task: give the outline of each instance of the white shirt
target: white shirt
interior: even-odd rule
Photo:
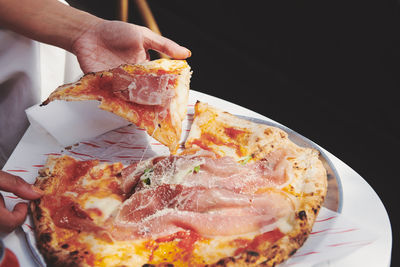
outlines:
[[[34,41],[10,31],[0,29],[0,169],[1,169],[26,130],[29,124],[24,110],[40,102],[47,98],[50,93],[60,85],[74,81],[82,74],[75,56],[59,48]]]

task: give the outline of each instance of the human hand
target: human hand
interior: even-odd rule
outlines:
[[[0,171],[0,190],[11,192],[20,197],[27,200],[32,200],[40,198],[44,194],[41,190],[26,182],[21,178],[17,176],[7,173],[3,171]],[[17,203],[12,211],[10,211],[5,207],[4,198],[0,193],[0,232],[8,233],[13,231],[17,227],[23,223],[26,217],[28,208],[27,203]]]
[[[149,60],[149,56],[148,51],[149,49],[164,53],[172,58],[179,59],[185,59],[191,55],[190,51],[167,38],[163,37],[147,28],[142,26],[118,21],[112,21],[102,20],[87,30],[75,40],[72,46],[72,51],[77,57],[80,65],[84,73],[100,71],[116,67],[122,64],[131,64],[140,63]]]

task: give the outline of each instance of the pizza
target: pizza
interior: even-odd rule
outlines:
[[[77,101],[88,100],[97,100],[101,102],[99,108],[106,110],[128,120],[140,128],[144,129],[153,137],[168,147],[172,154],[178,150],[182,129],[182,120],[186,117],[189,86],[191,75],[190,66],[183,60],[159,59],[139,64],[133,65],[126,64],[110,70],[86,74],[79,81],[58,87],[41,105],[45,105],[55,100]]]
[[[202,102],[196,102],[194,119],[183,149],[176,154],[158,156],[129,164],[125,166],[119,162],[109,163],[94,160],[82,161],[66,155],[50,156],[34,184],[45,192],[42,198],[31,203],[31,209],[35,227],[38,248],[49,266],[253,266],[258,265],[275,266],[287,259],[300,248],[309,235],[327,192],[327,180],[326,173],[316,150],[297,146],[288,137],[287,133],[274,127],[247,121]]]

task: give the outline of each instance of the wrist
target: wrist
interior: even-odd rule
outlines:
[[[102,20],[95,16],[72,7],[57,0],[20,0],[16,1],[4,0],[0,0],[0,25],[34,40],[52,45],[71,51],[73,44],[77,38]]]
[[[76,10],[77,11],[73,16],[70,27],[71,32],[70,32],[67,45],[63,48],[70,52],[74,53],[74,45],[82,36],[87,34],[95,29],[96,25],[97,25],[105,20],[85,12],[84,11]]]
[[[78,39],[84,34],[92,29],[99,23],[104,20],[88,13],[63,4],[62,5],[63,12],[56,12],[59,14],[53,14],[55,22],[57,19],[60,23],[59,25],[55,24],[51,25],[52,29],[49,31],[53,34],[46,42],[51,44],[62,48],[70,52],[73,52],[73,46],[77,39]]]

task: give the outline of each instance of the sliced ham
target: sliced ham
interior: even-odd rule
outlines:
[[[115,238],[120,239],[135,237],[150,237],[155,238],[173,233],[180,230],[192,230],[204,236],[216,236],[233,235],[253,232],[272,224],[293,210],[293,206],[289,198],[284,194],[271,191],[262,194],[250,195],[236,193],[226,189],[195,187],[187,187],[180,185],[164,185],[153,188],[145,189],[132,195],[130,199],[124,202],[118,212],[114,222],[119,231],[115,231]],[[122,237],[118,233],[125,233]]]
[[[178,75],[170,74],[162,74],[158,75],[150,73],[132,75],[121,68],[112,69],[113,78],[112,89],[115,95],[127,101],[145,105],[164,105],[175,95],[172,84],[176,79]]]
[[[213,236],[236,235],[257,231],[273,226],[276,221],[293,211],[292,201],[283,193],[273,188],[279,188],[289,180],[290,166],[288,159],[289,152],[277,150],[263,160],[243,165],[237,162],[231,157],[216,158],[212,156],[199,154],[195,155],[173,156],[154,158],[126,168],[123,173],[124,192],[132,191],[134,193],[123,204],[118,211],[112,226],[114,238],[119,239],[149,237],[156,238],[172,234],[178,231],[187,230],[192,230],[204,236]],[[148,183],[138,183],[143,177],[145,168],[151,169],[151,176],[147,172]],[[133,190],[135,183],[139,184]]]
[[[144,160],[146,161],[137,162],[130,165],[123,169],[121,173],[122,177],[122,181],[121,186],[122,192],[126,194],[130,193],[134,187],[138,184],[140,178],[146,170],[153,167],[153,161],[151,160]]]
[[[279,188],[288,182],[291,177],[291,166],[288,160],[288,153],[285,151],[278,150],[269,154],[268,157],[254,163],[249,163],[244,165],[236,163],[233,158],[228,157],[224,157],[216,159],[205,159],[205,163],[200,166],[200,172],[196,173],[192,173],[184,180],[187,185],[194,184],[210,187],[223,187],[237,192],[250,193],[255,193],[259,188],[270,187]]]
[[[209,155],[205,156],[188,155],[184,156],[173,156],[150,159],[139,164],[136,163],[126,168],[123,172],[122,190],[126,193],[130,192],[139,180],[145,169],[151,169],[152,171],[150,178],[150,186],[158,186],[162,184],[182,184],[186,186],[196,186],[225,188],[235,192],[250,193],[255,193],[259,188],[272,187],[279,188],[285,185],[290,179],[292,175],[290,162],[288,160],[290,153],[282,150],[278,150],[269,154],[268,157],[254,163],[249,163],[244,165],[237,163],[232,157],[226,157],[216,158]],[[136,190],[144,188],[140,186]]]
[[[255,170],[264,180],[268,180],[271,185],[275,185],[278,187],[286,184],[291,178],[292,174],[292,170],[291,165],[288,159],[293,152],[282,150],[275,150],[267,156],[267,157],[252,164],[248,166]]]
[[[175,201],[176,196],[180,194],[182,190],[182,186],[163,185],[155,188],[141,190],[140,192],[134,194],[127,200],[123,204],[119,209],[117,217],[117,221],[123,224],[128,224],[137,223],[143,220],[149,216],[160,210],[170,207],[172,202]]]

